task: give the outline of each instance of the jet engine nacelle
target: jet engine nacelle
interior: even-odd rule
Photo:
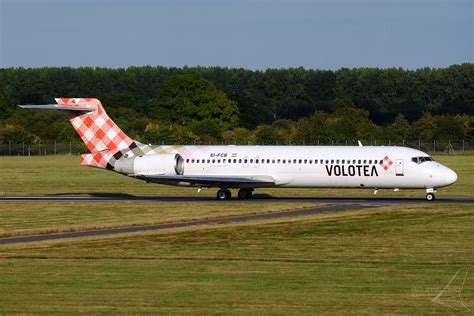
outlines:
[[[184,159],[178,154],[150,154],[152,155],[147,155],[120,159],[115,162],[114,171],[128,175],[182,175],[184,171]]]

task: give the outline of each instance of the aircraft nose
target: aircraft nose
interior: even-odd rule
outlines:
[[[445,184],[450,185],[456,182],[458,178],[457,173],[452,170],[448,168],[445,168],[448,170],[445,170],[444,174],[445,174],[444,176],[447,183]]]

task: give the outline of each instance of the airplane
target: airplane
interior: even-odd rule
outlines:
[[[359,141],[359,146],[277,146],[193,145],[156,145],[144,144],[130,138],[110,119],[99,100],[92,98],[55,98],[56,104],[36,105],[19,105],[23,108],[38,109],[56,109],[64,112],[90,152],[81,156],[79,161],[82,165],[109,170],[151,183],[180,186],[189,186],[201,188],[218,188],[217,199],[226,200],[231,198],[231,189],[238,189],[238,198],[243,199],[251,198],[255,188],[367,188],[374,189],[374,195],[381,189],[425,189],[428,202],[434,200],[436,189],[450,185],[457,181],[457,174],[449,168],[436,161],[426,153],[412,148],[392,146],[363,146]]]

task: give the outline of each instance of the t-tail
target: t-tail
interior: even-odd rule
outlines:
[[[40,109],[54,109],[63,111],[68,117],[72,125],[91,153],[81,155],[81,164],[94,167],[102,168],[113,169],[113,163],[125,152],[136,147],[139,143],[127,136],[110,118],[105,111],[100,101],[94,98],[55,98],[57,104],[35,105],[19,105],[23,108]]]

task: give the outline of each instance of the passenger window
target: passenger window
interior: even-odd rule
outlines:
[[[272,164],[276,163],[275,162],[274,158],[272,161]]]
[[[339,160],[336,160],[336,164],[339,164]]]
[[[250,159],[250,163],[252,164],[253,163],[253,159]]]
[[[194,159],[193,160],[192,158],[191,163],[194,163]]]
[[[314,163],[317,164],[318,164],[318,160],[315,160]]]
[[[372,160],[368,160],[370,161],[367,163],[372,164]]]
[[[285,164],[286,162],[285,158],[284,160],[283,158],[282,163]]]
[[[342,160],[341,163],[344,164],[345,162],[345,160]]]
[[[247,164],[248,160],[246,159],[244,159],[244,164]]]
[[[331,160],[331,164],[334,164],[334,160]]]
[[[325,163],[328,164],[329,164],[329,160],[326,160]]]
[[[308,163],[307,162],[307,159],[304,159],[304,164]]]
[[[367,162],[367,160],[364,160],[363,163],[366,164]]]
[[[186,159],[186,163],[189,163],[190,160],[188,159]]]
[[[297,162],[296,158],[295,160],[294,158],[293,163],[296,164]]]
[[[222,161],[219,159],[216,161],[219,163]]]
[[[358,160],[358,164],[361,164],[361,160]]]
[[[383,164],[383,160],[379,160],[381,161],[378,163]]]
[[[325,161],[321,159],[320,162],[320,164],[323,164],[324,162]]]
[[[212,161],[213,165],[215,163],[215,159],[213,159]]]
[[[255,162],[257,165],[259,163],[259,159],[256,159]]]
[[[288,164],[291,164],[291,159],[288,159]]]
[[[298,162],[300,164],[302,164],[302,159],[299,159]]]
[[[267,159],[266,163],[268,163],[266,164],[270,163],[270,159]]]
[[[309,160],[309,164],[312,164],[312,160]]]
[[[240,159],[238,160],[239,164],[242,163],[242,159]]]
[[[233,159],[233,163],[236,163],[237,161],[237,159]]]

